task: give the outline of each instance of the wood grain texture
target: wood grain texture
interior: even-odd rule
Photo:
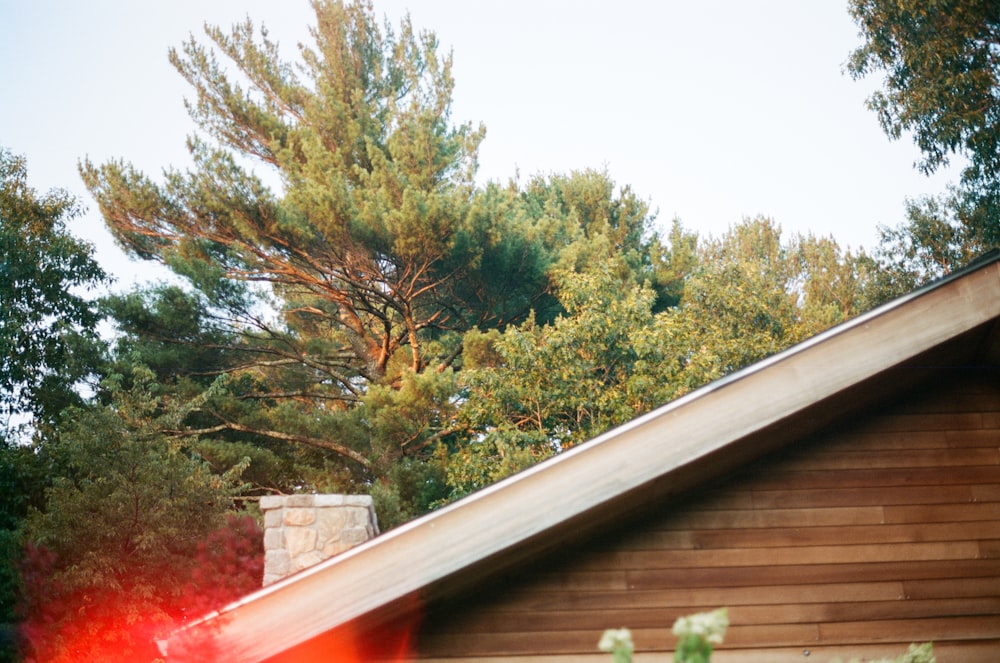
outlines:
[[[631,627],[640,652],[669,652],[674,644],[668,629],[679,615],[729,606],[731,626],[717,660],[792,660],[803,660],[802,649],[872,656],[902,653],[910,641],[935,640],[939,660],[992,661],[1000,644],[1000,430],[990,429],[982,411],[1000,411],[1000,380],[963,378],[937,385],[853,425],[809,438],[753,464],[692,497],[649,512],[624,529],[594,539],[590,545],[566,551],[565,558],[506,579],[483,595],[440,613],[419,640],[420,654],[430,660],[531,660],[535,657],[586,656],[605,627]]]

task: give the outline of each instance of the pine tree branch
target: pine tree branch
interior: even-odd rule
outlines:
[[[309,436],[291,434],[278,431],[257,428],[229,421],[224,421],[216,426],[194,429],[164,430],[163,433],[171,436],[182,437],[211,434],[228,430],[264,436],[274,439],[297,443],[334,452],[357,463],[366,469],[371,469],[371,461],[358,452],[338,443]]]

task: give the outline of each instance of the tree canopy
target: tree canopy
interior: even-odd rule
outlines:
[[[99,352],[95,328],[100,315],[88,293],[107,281],[106,273],[93,259],[91,246],[71,235],[66,223],[79,214],[78,204],[65,192],[55,190],[40,196],[27,183],[26,160],[0,147],[0,437],[18,422],[32,417],[51,422],[63,408],[79,400],[74,387],[95,369]]]
[[[397,28],[377,21],[371,3],[316,2],[312,44],[300,46],[298,60],[286,60],[278,44],[248,20],[227,31],[209,26],[204,43],[191,37],[170,59],[194,92],[187,105],[198,132],[188,140],[194,166],[155,181],[122,161],[81,164],[83,177],[116,238],[137,257],[163,262],[188,281],[108,299],[106,309],[120,325],[114,361],[146,364],[178,403],[198,403],[165,435],[189,440],[219,472],[247,455],[254,489],[260,493],[301,488],[372,492],[405,518],[482,482],[462,479],[462,465],[492,445],[483,460],[490,465],[510,447],[508,470],[584,439],[689,389],[770,354],[859,310],[863,278],[851,271],[863,263],[827,241],[801,237],[784,247],[777,227],[765,220],[746,221],[718,240],[697,237],[677,224],[665,237],[657,233],[648,203],[598,169],[479,184],[474,179],[483,127],[452,123],[451,58],[440,55],[434,34],[416,32],[407,17]],[[487,481],[507,471],[484,466]]]
[[[183,298],[201,326],[195,337],[160,335],[159,352],[181,340],[193,347],[211,338],[219,359],[201,370],[219,378],[217,393],[231,397],[207,402],[188,431],[309,446],[334,455],[350,476],[370,477],[387,450],[374,448],[364,429],[370,422],[357,413],[372,386],[401,387],[408,374],[445,370],[460,355],[460,334],[471,328],[498,326],[522,319],[546,296],[545,251],[518,227],[528,221],[506,209],[509,193],[475,195],[473,180],[482,127],[451,124],[451,59],[440,55],[434,35],[415,32],[406,18],[397,30],[376,20],[370,3],[317,2],[313,45],[302,47],[297,64],[282,61],[277,44],[248,20],[229,31],[207,27],[208,46],[192,38],[169,57],[195,92],[187,107],[201,132],[189,141],[194,167],[187,172],[169,171],[159,184],[122,162],[82,165],[81,172],[116,238],[136,256],[161,261],[188,279],[193,289]],[[131,305],[128,329],[145,335],[139,320],[154,321]]]
[[[34,509],[27,516],[22,574],[21,611],[30,652],[37,660],[54,661],[100,660],[115,661],[152,660],[152,636],[176,623],[200,614],[259,586],[263,555],[258,551],[261,532],[254,526],[246,533],[230,525],[227,534],[220,533],[233,496],[240,488],[239,475],[246,462],[223,474],[214,474],[208,464],[159,431],[184,414],[158,395],[152,373],[138,368],[128,388],[120,378],[110,378],[106,388],[114,394],[114,405],[67,410],[57,433],[40,450],[51,470],[43,509]],[[209,552],[202,544],[212,537],[217,545]],[[215,561],[235,553],[228,567]],[[242,546],[250,546],[246,553],[238,554]]]
[[[213,296],[213,303],[246,311],[248,292],[237,284],[262,283],[284,301],[280,321],[254,320],[261,332],[276,338],[288,357],[310,356],[311,370],[323,372],[331,399],[353,401],[358,397],[357,379],[376,381],[389,374],[394,359],[419,372],[433,356],[423,347],[424,330],[464,329],[491,313],[446,296],[457,280],[471,276],[480,247],[470,242],[469,208],[481,129],[451,125],[451,60],[439,55],[433,34],[416,34],[406,19],[397,34],[389,26],[379,27],[369,3],[316,2],[315,46],[302,48],[300,68],[281,60],[277,45],[248,21],[228,31],[208,27],[209,46],[190,39],[170,59],[195,92],[187,107],[202,133],[189,142],[195,165],[191,172],[170,171],[160,185],[123,163],[83,164],[84,178],[119,241],[137,255],[165,262]],[[302,335],[318,346],[306,349],[298,343]],[[217,58],[222,57],[236,72],[230,72]]]
[[[105,306],[121,330],[114,354],[118,361],[138,361],[152,368],[178,399],[198,399],[198,407],[168,435],[198,437],[199,452],[222,469],[234,461],[234,448],[253,455],[253,467],[282,468],[255,482],[261,492],[307,485],[333,490],[386,490],[385,500],[397,503],[401,491],[423,506],[400,505],[401,513],[424,508],[445,494],[436,488],[440,472],[415,472],[440,444],[468,434],[468,424],[457,416],[465,334],[503,329],[529,320],[549,325],[565,308],[555,296],[556,281],[606,263],[628,287],[651,287],[660,308],[668,304],[675,283],[664,270],[648,204],[599,169],[532,177],[525,182],[475,184],[476,156],[484,129],[451,119],[451,58],[440,54],[435,36],[414,31],[407,17],[397,28],[376,21],[371,3],[315,2],[314,43],[300,48],[298,61],[284,61],[278,44],[248,20],[228,31],[208,26],[206,44],[191,38],[170,59],[194,91],[187,106],[199,132],[188,141],[194,165],[188,171],[168,170],[159,183],[121,161],[81,164],[81,173],[117,240],[135,256],[165,263],[187,280],[184,287],[161,287],[110,298]],[[404,475],[423,486],[419,489],[398,484]]]
[[[867,257],[843,251],[833,240],[797,235],[783,239],[781,228],[768,218],[746,219],[719,238],[700,238],[675,223],[659,259],[662,274],[671,274],[679,282],[676,305],[658,310],[656,292],[649,286],[635,285],[615,271],[612,258],[584,273],[560,272],[556,290],[564,311],[549,325],[532,320],[501,330],[467,333],[461,382],[466,399],[457,415],[469,431],[447,458],[447,481],[453,497],[470,492],[629,420],[709,382],[766,357],[865,310],[872,304]]]
[[[918,0],[850,0],[849,9],[859,28],[863,44],[853,52],[846,68],[856,78],[884,72],[883,86],[868,100],[887,135],[896,140],[909,132],[923,155],[917,167],[927,174],[947,164],[954,155],[968,158],[962,174],[962,217],[978,233],[980,242],[1000,244],[1000,105],[1000,3],[996,0],[945,0],[930,2]]]

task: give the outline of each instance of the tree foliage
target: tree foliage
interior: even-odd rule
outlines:
[[[422,331],[467,327],[476,315],[453,300],[442,302],[450,287],[473,266],[477,248],[469,243],[468,211],[481,129],[450,125],[451,59],[439,57],[434,35],[416,34],[406,19],[397,36],[388,25],[380,29],[368,3],[316,2],[315,46],[303,49],[300,69],[282,61],[276,44],[248,21],[227,31],[207,27],[211,47],[191,39],[170,59],[196,92],[188,108],[203,134],[189,141],[195,169],[185,173],[169,171],[164,184],[156,184],[124,163],[84,164],[82,173],[117,238],[135,254],[166,262],[209,292],[223,280],[268,284],[282,300],[282,324],[258,322],[262,330],[288,346],[287,355],[311,358],[312,370],[323,372],[331,396],[350,401],[358,397],[356,379],[383,379],[400,350],[406,354],[404,364],[419,372],[430,358],[422,346]],[[278,191],[266,185],[253,166],[279,179]],[[223,56],[237,73],[228,72],[216,57]],[[312,343],[320,347],[303,347],[299,330]],[[238,296],[226,303],[246,308]]]
[[[883,87],[868,100],[888,136],[897,139],[910,132],[923,157],[917,166],[927,174],[947,164],[954,154],[969,159],[962,175],[963,194],[966,198],[967,222],[979,232],[980,240],[992,245],[1000,242],[1000,132],[1000,3],[996,0],[850,0],[850,12],[857,23],[864,43],[853,52],[846,68],[856,78],[884,71]]]
[[[223,476],[213,474],[205,463],[159,432],[165,425],[164,419],[175,419],[184,413],[171,411],[155,396],[156,386],[148,373],[137,375],[132,389],[115,392],[115,404],[68,411],[57,435],[44,448],[52,476],[43,508],[30,513],[25,531],[26,551],[21,571],[23,631],[35,659],[50,661],[91,660],[131,660],[150,654],[154,633],[187,616],[186,610],[233,597],[224,589],[237,583],[241,592],[260,584],[256,566],[213,564],[200,547],[221,525],[230,504],[240,467]],[[228,579],[205,576],[215,569]],[[250,546],[259,547],[258,530]],[[225,538],[238,537],[239,531],[231,530]],[[205,568],[194,568],[200,560]]]
[[[79,205],[65,192],[56,190],[40,195],[27,184],[27,161],[0,147],[0,494],[4,495],[0,503],[0,661],[17,660],[21,640],[15,625],[22,617],[15,609],[23,585],[17,563],[20,558],[24,523],[31,510],[44,507],[44,492],[53,479],[46,455],[27,443],[30,435],[53,429],[63,408],[83,402],[79,389],[82,381],[93,376],[102,363],[102,347],[95,330],[100,315],[94,302],[85,297],[89,291],[107,282],[105,273],[92,258],[92,247],[71,235],[66,224],[79,214]]]
[[[440,55],[434,35],[415,32],[407,18],[397,29],[379,24],[369,3],[315,2],[314,44],[301,48],[297,64],[283,60],[278,44],[247,21],[228,31],[207,27],[207,45],[190,38],[170,59],[195,92],[187,107],[201,132],[189,140],[194,166],[187,172],[171,170],[157,183],[123,162],[81,165],[83,177],[117,239],[136,256],[161,261],[188,279],[191,288],[130,295],[110,304],[127,336],[118,356],[127,356],[127,344],[179,390],[215,389],[183,427],[187,434],[253,445],[324,468],[345,491],[383,475],[394,460],[423,454],[430,441],[443,434],[447,414],[399,425],[389,423],[417,412],[434,380],[447,380],[447,370],[461,353],[462,332],[506,325],[546,308],[554,249],[545,230],[534,227],[519,192],[496,186],[477,191],[473,180],[482,128],[451,122],[451,59]],[[302,473],[274,489],[310,483]]]
[[[463,495],[633,418],[709,382],[773,354],[865,310],[872,304],[868,257],[845,252],[831,239],[797,236],[784,241],[780,228],[767,218],[747,219],[719,238],[699,239],[675,223],[669,244],[657,260],[662,281],[673,283],[677,304],[659,311],[657,294],[650,286],[637,286],[615,269],[616,261],[593,265],[587,272],[562,272],[557,291],[564,312],[547,326],[531,321],[499,331],[468,333],[465,340],[464,369],[460,375],[466,398],[458,415],[470,433],[445,460],[452,495]]]
[[[875,297],[883,301],[906,293],[923,284],[967,265],[989,249],[978,231],[965,221],[962,213],[963,195],[953,190],[943,195],[906,201],[907,221],[893,228],[880,226],[880,244],[870,257],[872,277],[871,288]]]
[[[21,660],[22,639],[18,625],[22,618],[17,608],[22,586],[19,565],[22,555],[22,535],[24,523],[31,510],[44,507],[44,491],[50,481],[46,460],[36,449],[0,439],[0,495],[4,495],[0,502],[0,663],[12,663]]]
[[[647,203],[600,171],[588,170],[475,186],[476,156],[483,129],[451,123],[451,59],[440,55],[433,34],[415,32],[407,18],[397,29],[377,23],[370,3],[315,2],[314,44],[301,48],[297,64],[283,59],[278,44],[248,21],[228,31],[207,27],[207,45],[191,39],[170,58],[195,93],[187,106],[200,131],[189,143],[194,164],[187,172],[170,171],[157,183],[123,162],[81,165],[82,174],[117,240],[136,256],[163,262],[187,279],[188,287],[161,287],[109,299],[106,306],[122,333],[114,351],[118,362],[147,364],[181,403],[197,398],[199,405],[169,435],[197,436],[203,456],[222,468],[244,451],[254,458],[247,474],[259,492],[300,488],[373,492],[400,514],[416,514],[444,496],[440,464],[432,460],[436,448],[469,434],[468,423],[458,416],[464,333],[503,329],[530,319],[547,326],[564,310],[555,293],[556,274],[584,273],[597,263],[610,265],[618,279],[638,288],[648,284],[662,309],[671,295]]]
[[[94,370],[99,355],[94,328],[99,318],[94,305],[84,294],[106,281],[105,273],[93,259],[91,247],[70,234],[65,224],[79,213],[78,204],[65,192],[55,191],[39,196],[27,183],[27,161],[0,147],[0,437],[10,425],[15,415],[32,416],[51,423],[63,407],[79,401],[74,386]]]
[[[473,438],[448,459],[449,483],[458,495],[475,490],[654,407],[668,399],[674,384],[657,378],[668,377],[672,367],[670,330],[652,313],[656,294],[648,287],[623,288],[621,280],[607,266],[582,274],[563,272],[558,295],[566,311],[548,326],[532,320],[504,331],[472,332],[466,338],[465,368],[461,378],[469,396],[459,415]]]

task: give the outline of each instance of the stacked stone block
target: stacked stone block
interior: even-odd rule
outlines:
[[[379,533],[372,497],[365,495],[328,495],[313,495],[265,496],[259,502],[264,516],[265,568],[263,582],[265,586],[293,573],[309,567],[368,540]]]

